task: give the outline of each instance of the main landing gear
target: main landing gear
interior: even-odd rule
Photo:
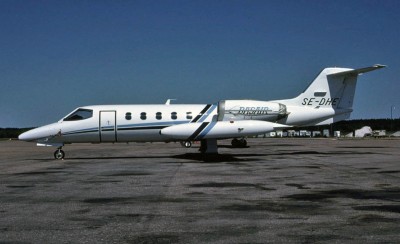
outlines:
[[[201,142],[199,151],[204,154],[218,154],[218,150],[217,141],[216,139],[202,139]]]
[[[232,147],[237,148],[243,148],[247,147],[247,141],[243,138],[239,139],[235,138],[236,139],[233,139],[231,143]]]
[[[59,147],[54,153],[54,158],[59,160],[62,159],[60,160],[64,159],[65,155],[65,153],[62,149],[62,147]]]

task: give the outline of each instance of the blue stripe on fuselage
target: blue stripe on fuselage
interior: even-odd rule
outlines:
[[[216,108],[217,106],[216,104],[212,104],[212,105],[200,119],[198,122],[202,122],[206,120],[212,113]]]
[[[130,130],[151,129],[158,129],[179,124],[187,123],[190,121],[170,121],[168,122],[161,122],[147,123],[135,124],[121,125],[117,126],[117,130]],[[76,130],[65,132],[62,133],[63,136],[86,133],[97,132],[99,131],[98,127],[91,127],[93,128],[88,128],[84,129]],[[115,127],[113,126],[104,126],[100,128],[103,130],[109,129],[113,129]]]
[[[187,123],[190,121],[169,121],[167,122],[160,122],[146,123],[134,124],[120,125],[118,126],[118,130],[124,130],[135,129],[139,129],[142,127],[150,128],[151,130],[151,127],[155,127],[159,128],[161,126],[167,127],[180,124]]]
[[[218,122],[211,122],[197,137],[196,139],[200,140],[204,138],[208,133],[217,123]]]
[[[91,132],[98,132],[98,127],[92,127],[94,128],[89,128],[77,130],[67,132],[63,132],[62,135],[66,135],[77,134]]]

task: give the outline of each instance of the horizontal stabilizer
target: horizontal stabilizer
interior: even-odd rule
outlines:
[[[378,64],[368,67],[357,69],[346,71],[330,74],[327,76],[333,76],[331,77],[339,76],[356,75],[362,74],[368,72],[379,69],[386,67],[386,65],[383,65]]]

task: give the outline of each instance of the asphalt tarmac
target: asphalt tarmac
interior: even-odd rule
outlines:
[[[232,149],[229,141],[221,141],[220,156],[205,158],[197,154],[198,144],[188,150],[177,143],[107,144],[75,144],[64,147],[66,160],[53,160],[54,148],[37,147],[32,143],[13,141],[0,141],[0,243],[333,243],[397,243],[400,239],[400,140],[386,139],[345,140],[323,139],[249,139],[249,148]]]

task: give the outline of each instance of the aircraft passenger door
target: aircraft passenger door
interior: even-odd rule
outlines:
[[[116,111],[100,111],[99,129],[100,133],[100,142],[115,142],[116,140]]]

